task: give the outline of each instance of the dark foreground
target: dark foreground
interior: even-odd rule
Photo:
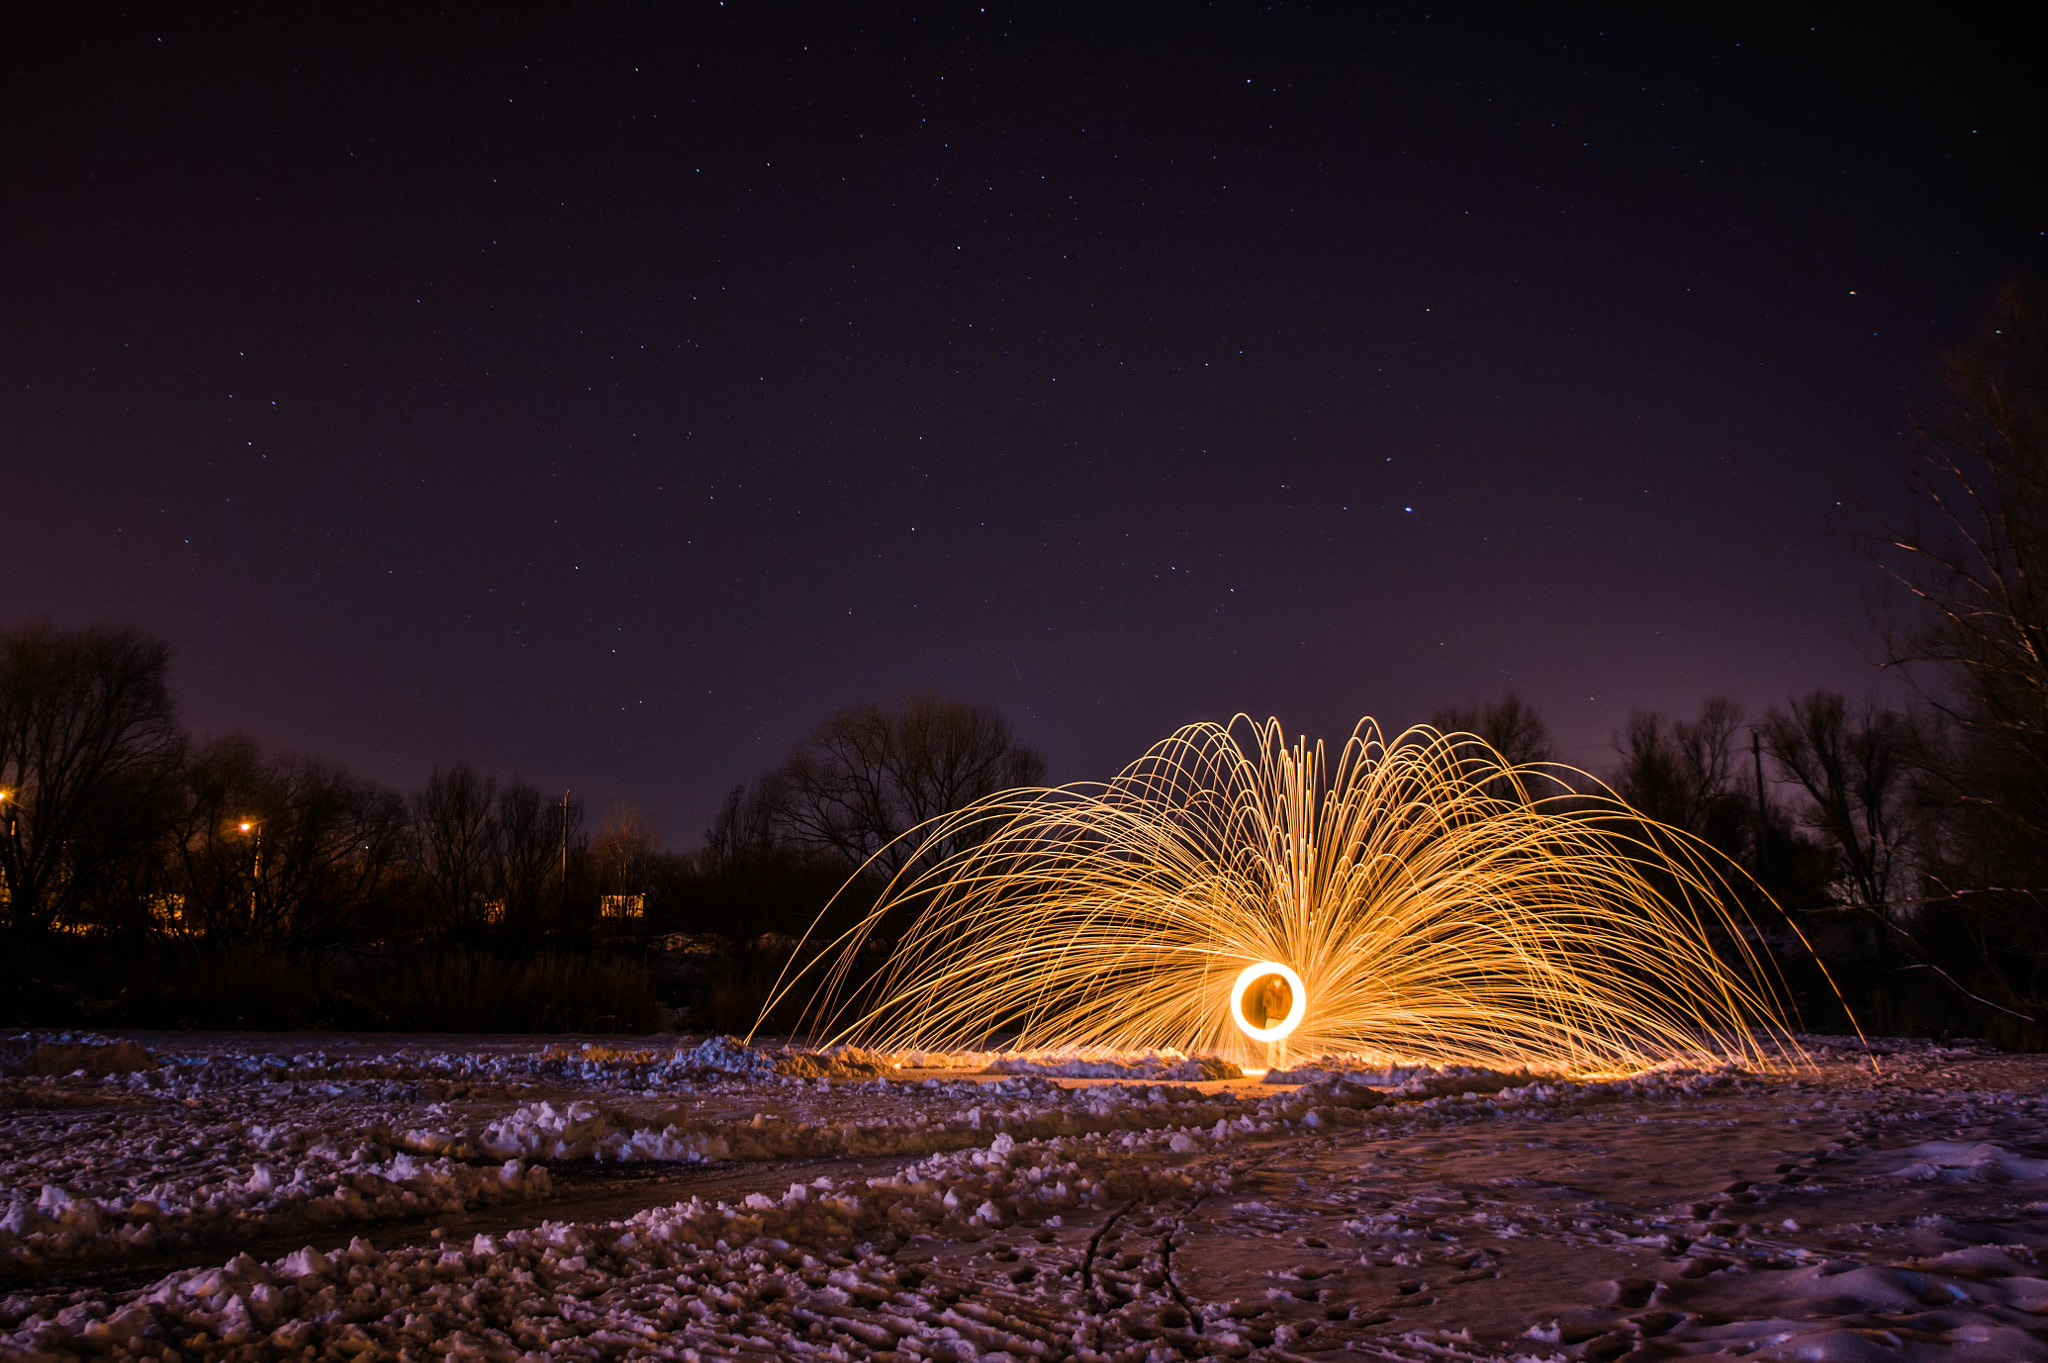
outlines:
[[[573,1049],[517,1039],[154,1037],[144,1069],[0,1081],[0,1352],[27,1357],[276,1358],[581,1357],[962,1359],[1091,1357],[1662,1358],[1735,1352],[1759,1359],[1951,1360],[2048,1358],[2048,1060],[1900,1044],[1880,1061],[1829,1049],[1813,1071],[1785,1076],[1671,1074],[1597,1084],[1480,1074],[1426,1076],[1393,1090],[1336,1079],[1305,1086],[967,1076],[957,1070],[778,1076],[759,1052],[665,1039]]]

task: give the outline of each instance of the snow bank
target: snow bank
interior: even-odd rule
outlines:
[[[96,1196],[52,1182],[32,1194],[16,1188],[0,1216],[0,1262],[32,1270],[56,1263],[109,1257],[178,1244],[232,1243],[260,1235],[282,1234],[352,1222],[370,1222],[459,1210],[473,1205],[547,1196],[551,1190],[550,1174],[513,1160],[490,1170],[447,1159],[422,1159],[406,1152],[381,1159],[374,1147],[364,1145],[344,1154],[329,1147],[314,1150],[291,1166],[261,1162],[217,1180],[159,1182],[142,1197]]]
[[[775,1071],[782,1075],[805,1078],[870,1078],[887,1075],[901,1068],[899,1062],[889,1054],[841,1044],[816,1051],[788,1050],[775,1065]]]
[[[155,1055],[133,1042],[89,1033],[49,1033],[27,1032],[0,1039],[0,1077],[78,1075],[94,1077],[151,1069],[158,1064]]]
[[[423,1154],[467,1159],[494,1158],[694,1163],[828,1157],[925,1156],[981,1144],[993,1129],[1018,1140],[1107,1133],[1185,1133],[1243,1122],[1246,1130],[1302,1116],[1315,1102],[1351,1109],[1382,1101],[1373,1091],[1339,1083],[1313,1093],[1276,1095],[1261,1105],[1228,1093],[1211,1095],[1185,1086],[1115,1084],[1068,1090],[1040,1076],[1014,1076],[991,1082],[926,1080],[909,1084],[879,1080],[855,1090],[837,1089],[862,1101],[844,1117],[818,1114],[789,1117],[758,1109],[748,1118],[720,1120],[677,1108],[649,1121],[587,1100],[527,1104],[484,1122],[379,1132],[395,1146]]]
[[[653,1161],[700,1163],[729,1158],[730,1146],[723,1138],[704,1132],[686,1132],[671,1123],[659,1131],[639,1124],[635,1119],[580,1100],[558,1109],[551,1103],[530,1104],[488,1124],[467,1141],[428,1130],[404,1132],[399,1141],[417,1148],[453,1148],[472,1156],[479,1151],[496,1158],[526,1157],[552,1160]]]
[[[1395,1064],[1362,1067],[1347,1064],[1340,1058],[1326,1056],[1288,1068],[1273,1068],[1266,1071],[1263,1081],[1270,1084],[1303,1084],[1338,1077],[1360,1084],[1389,1087],[1417,1078],[1442,1073],[1437,1067],[1426,1064],[1403,1065]]]
[[[562,1077],[615,1086],[642,1088],[717,1079],[758,1080],[776,1074],[777,1062],[773,1056],[731,1035],[710,1037],[693,1047],[622,1049],[589,1042],[577,1049],[552,1049],[542,1055],[543,1064],[551,1062]]]
[[[1175,1050],[1132,1052],[1089,1052],[1059,1049],[995,1054],[982,1069],[983,1074],[1036,1075],[1055,1077],[1166,1080],[1182,1082],[1198,1082],[1243,1078],[1239,1066],[1215,1056],[1190,1056]]]
[[[891,1060],[899,1067],[909,1069],[950,1070],[981,1072],[998,1053],[973,1050],[911,1050],[888,1053]]]
[[[1335,1069],[1316,1064],[1288,1070],[1269,1070],[1264,1078],[1267,1084],[1319,1084],[1340,1081],[1348,1084],[1388,1090],[1393,1097],[1424,1098],[1472,1093],[1491,1093],[1528,1085],[1533,1076],[1526,1069],[1512,1074],[1478,1066],[1394,1065],[1364,1069]]]
[[[151,1068],[124,1076],[129,1088],[189,1097],[249,1085],[288,1085],[309,1096],[409,1101],[466,1085],[500,1085],[524,1082],[559,1083],[620,1091],[746,1084],[774,1076],[777,1057],[728,1035],[691,1045],[623,1046],[600,1043],[507,1050],[500,1047],[432,1048],[402,1045],[368,1054],[355,1049],[339,1055],[315,1048],[289,1053],[241,1049],[231,1045],[151,1057],[132,1043],[107,1041],[104,1048],[80,1052],[88,1074],[118,1072],[139,1056]],[[60,1063],[59,1052],[44,1051],[46,1065]],[[0,1065],[9,1053],[0,1048]]]
[[[1122,1051],[1065,1047],[1016,1051],[989,1051],[972,1049],[876,1051],[847,1046],[816,1052],[791,1051],[777,1067],[780,1073],[809,1077],[869,1077],[911,1070],[949,1071],[981,1074],[1197,1082],[1242,1078],[1242,1071],[1233,1063],[1214,1056],[1191,1056],[1174,1049]]]
[[[1312,1128],[1358,1123],[1373,1109],[1406,1100],[1428,1110],[1447,1104],[1550,1107],[1643,1095],[1640,1081],[1534,1083],[1510,1088],[1517,1077],[1463,1066],[1412,1076],[1388,1092],[1371,1072],[1331,1075],[1289,1089],[1251,1094],[1227,1090],[1213,1093],[1171,1082],[1063,1087],[1041,1074],[1010,1075],[992,1082],[969,1080],[876,1081],[818,1089],[844,1102],[837,1113],[796,1101],[786,1115],[759,1107],[747,1116],[724,1117],[678,1108],[644,1118],[589,1100],[529,1103],[486,1121],[379,1131],[395,1147],[436,1157],[696,1163],[840,1157],[929,1156],[980,1144],[994,1130],[1020,1140],[1104,1134],[1155,1137],[1182,1151],[1197,1137],[1217,1142],[1296,1126]],[[1068,1057],[1047,1062],[1062,1069],[1097,1063]],[[802,1088],[806,1081],[783,1076],[769,1082]],[[1188,1058],[1168,1057],[1176,1069]]]

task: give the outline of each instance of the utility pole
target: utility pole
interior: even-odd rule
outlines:
[[[250,896],[250,927],[252,931],[261,931],[259,896],[261,881],[261,833],[263,821],[259,819],[242,819],[238,825],[239,831],[251,837],[253,845]]]
[[[565,789],[562,805],[561,829],[562,833],[561,852],[561,906],[562,920],[566,926],[568,907],[568,863],[570,800],[570,790]]]
[[[8,789],[0,788],[0,813],[4,813],[6,821],[7,856],[0,856],[0,903],[6,903],[8,910],[8,921],[12,922],[13,895],[7,869],[11,863],[16,830],[15,818],[19,803]]]
[[[1752,750],[1756,787],[1755,846],[1755,874],[1760,883],[1763,879],[1766,820],[1765,815],[1765,787],[1761,762],[1760,737],[1757,731],[1752,728]]]

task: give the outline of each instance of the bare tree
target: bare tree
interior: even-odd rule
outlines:
[[[580,855],[582,844],[581,807],[572,803],[568,811],[569,827],[565,839],[563,803],[551,800],[532,784],[515,778],[500,791],[495,814],[501,859],[497,871],[496,892],[503,905],[505,936],[531,944],[566,905],[565,850]]]
[[[267,757],[253,740],[233,736],[202,744],[186,764],[172,853],[184,925],[221,944],[254,941],[287,948],[328,946],[351,935],[367,911],[395,884],[404,856],[405,812],[400,797],[325,762],[289,754]]]
[[[429,913],[443,933],[458,939],[475,939],[491,921],[490,903],[496,896],[503,860],[501,829],[497,815],[497,784],[464,762],[448,768],[434,770],[425,787],[411,798],[411,857]]]
[[[1914,782],[1920,743],[1908,716],[1868,704],[1854,711],[1840,694],[1818,691],[1792,704],[1789,712],[1769,711],[1761,728],[1764,745],[1783,778],[1797,784],[1808,799],[1805,821],[1834,853],[1838,883],[1845,901],[1874,911],[1890,923],[1899,885],[1910,864],[1915,833]]]
[[[1783,779],[1796,784],[1806,797],[1803,822],[1820,836],[1837,902],[1866,914],[1878,980],[1868,994],[1867,1014],[1879,1027],[1896,1024],[1898,1014],[1888,988],[1900,953],[1913,957],[1916,969],[1928,962],[1904,920],[1910,917],[1896,901],[1909,870],[1919,827],[1917,785],[1921,743],[1908,716],[1868,704],[1853,710],[1840,694],[1818,691],[1792,704],[1789,712],[1769,711],[1761,728],[1762,741]]]
[[[174,780],[182,741],[166,685],[168,647],[132,629],[101,626],[70,632],[59,631],[46,620],[35,620],[0,636],[0,791],[0,884],[5,890],[8,928],[16,935],[37,935],[78,910],[96,880],[96,866],[76,863],[77,853],[92,844],[96,858],[140,855],[158,833],[130,817],[155,802]],[[120,849],[105,845],[109,834],[122,825],[131,833]]]
[[[751,856],[772,848],[775,840],[774,813],[771,800],[764,798],[764,783],[751,788],[745,783],[735,784],[726,794],[712,823],[705,831],[705,845],[699,860],[707,871],[720,871],[740,864]]]
[[[360,930],[363,915],[385,898],[403,867],[405,810],[401,796],[327,762],[295,756],[281,764],[288,819],[275,831],[272,890],[293,947],[326,947],[345,940]]]
[[[1521,701],[1517,693],[1511,690],[1497,703],[1490,702],[1480,707],[1439,710],[1431,719],[1431,726],[1444,733],[1469,733],[1483,740],[1510,763],[1518,765],[1547,762],[1553,759],[1553,750],[1546,724],[1535,709]]]
[[[1965,731],[2002,750],[2030,779],[2024,807],[2006,811],[2038,832],[2048,830],[2040,795],[2048,791],[2048,326],[2030,288],[2014,283],[2000,290],[1986,337],[1947,358],[1948,408],[1939,421],[1915,426],[1922,438],[1922,459],[1913,484],[1922,504],[1932,512],[1932,523],[1887,529],[1889,573],[1921,607],[1918,617],[1890,635],[1894,664],[1935,666],[1955,685],[1940,699]]]
[[[776,826],[774,773],[751,786],[737,784],[727,794],[706,834],[705,847],[680,863],[669,918],[693,931],[717,934],[739,951],[765,934],[802,933],[847,881],[847,866],[840,851],[782,838]],[[858,893],[842,897],[841,907],[850,913],[866,903]]]
[[[1913,672],[1924,696],[1956,730],[1947,761],[1930,767],[1930,795],[1948,814],[1951,840],[1927,868],[1970,927],[1986,989],[2000,1001],[2037,1019],[2048,1018],[2048,323],[2036,285],[2015,280],[2000,290],[1978,341],[1946,358],[1947,402],[1938,417],[1915,426],[1922,443],[1912,485],[1924,514],[1916,523],[1880,526],[1881,564],[1915,609],[1888,631],[1891,662]]]
[[[643,889],[649,863],[657,854],[656,839],[641,810],[630,804],[620,804],[614,808],[605,826],[592,842],[591,852],[595,862],[594,870],[602,887],[608,892]]]
[[[1437,711],[1430,720],[1430,726],[1447,735],[1470,734],[1482,740],[1502,760],[1515,767],[1549,762],[1554,758],[1547,727],[1536,709],[1523,703],[1516,692],[1510,691],[1502,700],[1474,708],[1455,708]],[[1480,779],[1481,787],[1492,798],[1513,801],[1525,796],[1539,798],[1558,794],[1560,787],[1538,782],[1534,790],[1502,776],[1485,777],[1495,759],[1468,742],[1459,748],[1460,766],[1472,777]]]
[[[1662,823],[1702,836],[1727,819],[1720,806],[1741,803],[1734,738],[1743,721],[1742,710],[1731,701],[1717,696],[1706,701],[1697,722],[1674,721],[1660,714],[1641,712],[1632,715],[1615,743],[1624,759],[1614,783],[1619,794],[1636,810]]]
[[[891,706],[866,702],[839,710],[796,746],[783,764],[764,777],[759,789],[766,817],[777,839],[833,852],[855,866],[878,854],[881,868],[892,873],[917,851],[917,839],[902,836],[920,825],[998,791],[1042,782],[1045,770],[1044,757],[1017,740],[1005,719],[992,707],[917,693]]]

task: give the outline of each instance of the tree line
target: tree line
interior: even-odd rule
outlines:
[[[849,706],[828,717],[773,770],[730,793],[697,852],[664,852],[635,811],[622,807],[593,836],[581,801],[516,778],[500,782],[463,762],[436,770],[418,791],[397,793],[316,758],[267,751],[246,736],[196,741],[180,729],[169,690],[167,646],[134,628],[99,626],[67,632],[37,619],[0,634],[0,925],[17,942],[51,937],[178,941],[303,953],[353,946],[461,946],[508,954],[626,942],[679,932],[749,940],[765,933],[800,932],[854,869],[874,858],[892,869],[908,854],[900,835],[922,822],[999,790],[1043,780],[1045,765],[993,708],[925,694]]]

